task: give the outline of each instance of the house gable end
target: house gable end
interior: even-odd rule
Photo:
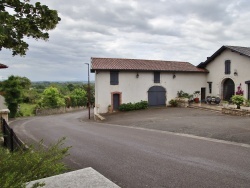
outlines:
[[[243,55],[249,58],[250,58],[250,47],[246,47],[232,46],[223,46],[215,52],[211,57],[208,57],[206,61],[201,63],[196,67],[201,68],[206,68],[207,65],[213,61],[221,54],[226,50],[228,49],[229,50],[232,52],[234,52],[239,55]]]

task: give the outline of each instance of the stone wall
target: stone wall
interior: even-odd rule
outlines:
[[[188,102],[188,98],[176,98],[175,100],[177,101],[178,105],[178,107],[188,107],[189,103]]]
[[[222,113],[224,114],[228,114],[238,116],[246,116],[250,117],[250,111],[248,110],[242,109],[228,108],[222,108]]]
[[[37,116],[42,115],[47,115],[60,114],[70,112],[78,111],[83,110],[88,108],[84,107],[69,107],[71,108],[64,107],[60,107],[62,108],[50,109],[36,109],[36,114]]]

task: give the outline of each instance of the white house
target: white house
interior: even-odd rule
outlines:
[[[207,58],[205,62],[201,63],[196,67],[200,68],[204,68],[210,72],[206,75],[207,89],[206,95],[218,96],[224,100],[228,100],[236,93],[239,86],[241,86],[242,90],[244,91],[243,96],[248,99],[250,99],[250,47],[227,46],[223,46],[212,55],[212,56]]]
[[[142,99],[148,101],[150,106],[166,105],[168,101],[176,97],[178,91],[182,90],[192,94],[194,91],[201,90],[202,87],[206,87],[206,76],[208,72],[204,69],[198,68],[187,62],[160,61],[156,60],[123,59],[111,58],[91,58],[92,67],[90,71],[95,72],[95,113],[106,113],[110,104],[113,110],[117,110],[121,103],[136,102],[140,102]]]
[[[230,100],[231,96],[235,94],[237,88],[241,83],[245,98],[250,98],[250,76],[249,72],[250,68],[250,48],[245,47],[223,46],[204,62],[199,64],[197,67],[187,62],[164,61],[154,60],[127,59],[111,58],[91,58],[92,67],[90,72],[95,73],[95,113],[107,113],[109,104],[115,112],[121,103],[138,102],[142,100],[147,100],[150,106],[154,106],[167,105],[169,101],[177,96],[177,92],[181,90],[191,94],[195,91],[201,91],[200,99],[205,100],[206,96],[218,96],[225,100]]]

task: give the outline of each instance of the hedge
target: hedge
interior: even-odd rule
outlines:
[[[140,101],[142,102],[133,103],[129,102],[131,103],[124,103],[119,106],[119,110],[122,111],[130,111],[144,109],[148,108],[148,102],[146,101]]]

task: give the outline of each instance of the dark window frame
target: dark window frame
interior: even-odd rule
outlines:
[[[119,85],[119,71],[110,71],[110,85]]]
[[[231,74],[231,61],[230,60],[226,60],[225,63],[225,74]]]
[[[155,71],[154,74],[154,83],[160,83],[160,72],[159,71]]]

